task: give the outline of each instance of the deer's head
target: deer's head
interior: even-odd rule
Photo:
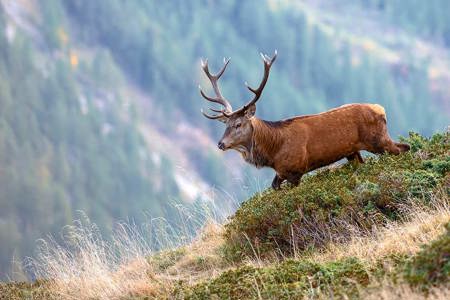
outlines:
[[[210,74],[207,60],[202,62],[202,68],[212,84],[216,97],[208,97],[200,87],[200,93],[202,97],[211,102],[219,104],[224,107],[220,109],[209,108],[217,114],[209,115],[202,110],[202,114],[207,118],[220,121],[226,124],[226,128],[221,140],[217,143],[220,150],[235,149],[239,151],[244,148],[249,149],[249,144],[251,141],[253,130],[251,119],[254,115],[256,110],[256,103],[260,97],[268,79],[271,66],[278,54],[276,50],[274,56],[271,58],[266,55],[261,54],[264,65],[264,75],[259,87],[255,89],[251,87],[245,82],[246,86],[254,95],[253,99],[239,109],[233,111],[231,104],[222,96],[217,82],[224,72],[230,60],[231,59],[224,60],[224,65],[220,71],[216,74]]]

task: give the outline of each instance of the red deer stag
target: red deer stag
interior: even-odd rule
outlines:
[[[385,109],[377,104],[347,104],[322,113],[312,115],[298,116],[275,122],[263,120],[255,117],[256,105],[268,80],[270,69],[277,56],[276,50],[272,58],[261,54],[264,65],[264,76],[258,88],[254,89],[246,84],[247,88],[255,95],[252,100],[233,112],[231,104],[222,96],[217,82],[224,72],[230,60],[224,60],[224,67],[216,74],[210,74],[207,60],[202,62],[202,68],[212,84],[216,97],[208,97],[199,86],[200,94],[207,100],[224,106],[221,110],[210,108],[217,114],[211,115],[207,114],[202,110],[202,114],[209,119],[218,120],[226,124],[226,129],[217,146],[222,150],[234,149],[241,153],[245,161],[259,168],[264,167],[271,167],[277,172],[271,185],[275,189],[279,189],[281,184],[285,180],[294,185],[298,185],[303,174],[345,158],[364,162],[359,151],[366,150],[375,153],[387,152],[393,154],[398,154],[409,150],[409,145],[395,142],[390,137],[387,131]]]

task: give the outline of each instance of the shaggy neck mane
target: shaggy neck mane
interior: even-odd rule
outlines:
[[[258,119],[259,118],[252,118],[251,120],[253,128],[253,132],[251,144],[249,146],[247,155],[243,154],[245,160],[249,163],[254,165],[258,168],[265,167],[273,167],[274,164],[273,159],[278,151],[282,143],[281,131],[279,130],[279,126],[273,126],[270,122]]]

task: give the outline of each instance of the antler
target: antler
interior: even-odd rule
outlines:
[[[224,65],[218,73],[214,75],[210,73],[207,60],[201,61],[201,65],[206,75],[209,79],[215,92],[216,96],[215,98],[207,96],[199,85],[200,94],[208,101],[220,104],[225,108],[221,110],[210,108],[211,111],[218,113],[214,115],[210,115],[204,112],[203,109],[201,111],[204,116],[210,119],[217,119],[221,121],[224,121],[232,115],[246,110],[253,105],[258,101],[267,82],[269,75],[271,66],[276,59],[277,55],[277,51],[275,50],[274,56],[271,58],[268,56],[261,53],[264,65],[264,73],[263,78],[260,84],[257,89],[250,87],[246,81],[246,86],[254,95],[253,99],[243,106],[234,112],[231,105],[222,95],[218,86],[217,82],[224,72],[230,60],[231,59],[224,59]]]
[[[261,53],[260,54],[263,60],[264,66],[264,73],[263,78],[260,84],[257,89],[255,89],[249,86],[247,82],[245,82],[246,87],[253,93],[255,94],[254,98],[246,104],[232,113],[233,114],[247,110],[250,106],[254,105],[259,99],[266,84],[269,76],[271,66],[276,59],[277,55],[277,51],[276,49],[272,58],[268,56]]]
[[[223,97],[221,93],[217,82],[224,72],[231,58],[225,59],[224,57],[224,65],[220,71],[216,74],[212,74],[210,73],[207,60],[203,61],[202,59],[201,64],[202,68],[206,75],[209,79],[217,98],[210,97],[206,95],[203,91],[199,85],[200,94],[208,101],[220,104],[225,108],[220,110],[210,108],[211,111],[219,113],[215,115],[209,115],[202,110],[201,111],[204,116],[210,119],[224,119],[224,117],[228,118],[232,112],[232,107],[230,103]]]

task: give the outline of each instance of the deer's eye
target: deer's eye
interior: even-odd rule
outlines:
[[[235,128],[237,128],[241,127],[241,123],[239,123],[235,125]]]

